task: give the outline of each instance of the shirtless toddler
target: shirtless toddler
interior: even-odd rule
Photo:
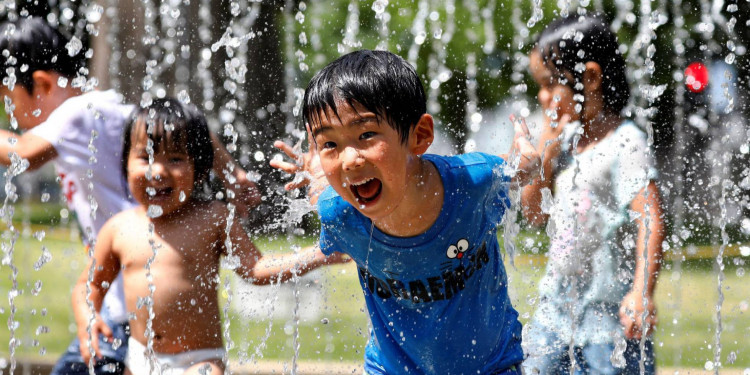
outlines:
[[[227,256],[237,267],[233,270],[243,278],[257,284],[265,284],[290,278],[294,269],[303,273],[328,262],[321,252],[311,248],[299,253],[276,257],[264,257],[249,239],[239,223],[230,219],[229,209],[222,203],[205,198],[204,188],[213,160],[211,138],[204,117],[194,108],[172,99],[156,100],[150,107],[138,109],[125,129],[122,166],[132,195],[138,206],[112,217],[100,230],[89,266],[82,272],[72,296],[83,358],[88,361],[92,354],[98,355],[98,333],[111,338],[112,333],[99,314],[106,289],[121,269],[123,274],[126,304],[130,317],[131,338],[126,367],[135,374],[220,374],[224,372],[225,362],[218,299],[220,256]]]

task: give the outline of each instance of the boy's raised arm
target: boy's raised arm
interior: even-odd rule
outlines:
[[[43,138],[29,133],[21,135],[0,128],[0,164],[7,167],[11,165],[12,161],[9,155],[13,152],[17,153],[21,158],[26,159],[29,163],[29,169],[33,170],[42,166],[47,162],[57,157],[57,153],[53,145]],[[14,143],[11,143],[11,139],[15,139]]]
[[[329,185],[326,177],[320,163],[320,159],[315,148],[315,144],[310,134],[307,141],[311,150],[304,153],[298,153],[295,148],[281,141],[276,141],[273,146],[284,152],[284,153],[295,162],[288,162],[280,160],[271,160],[270,165],[275,168],[295,176],[293,181],[285,185],[285,190],[292,190],[304,187],[309,186],[307,194],[312,205],[316,204],[319,196]]]
[[[120,262],[112,248],[112,242],[115,226],[111,224],[113,220],[111,220],[100,230],[93,255],[79,277],[72,294],[73,309],[77,326],[77,333],[80,343],[80,352],[85,362],[89,362],[93,354],[100,357],[98,337],[100,333],[112,340],[113,335],[111,330],[102,319],[99,312],[105,295],[107,291],[103,284],[110,284],[116,277],[120,268]],[[86,287],[90,286],[90,293]],[[91,276],[92,282],[88,283]],[[89,338],[91,343],[89,347]]]

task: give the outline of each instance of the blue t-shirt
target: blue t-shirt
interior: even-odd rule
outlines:
[[[322,225],[320,240],[322,250],[326,255],[337,251],[350,255],[356,263],[372,326],[371,338],[365,350],[365,373],[373,374],[491,374],[522,362],[521,327],[516,310],[512,307],[507,292],[507,279],[496,235],[496,228],[510,203],[507,194],[509,177],[503,173],[504,161],[499,157],[478,153],[449,157],[424,154],[423,159],[432,162],[440,173],[444,189],[444,202],[437,221],[426,232],[414,237],[394,237],[377,230],[370,220],[345,201],[330,187],[320,196],[318,207]]]

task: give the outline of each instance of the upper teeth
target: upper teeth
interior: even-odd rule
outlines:
[[[350,184],[354,186],[359,186],[367,183],[373,180],[373,178],[369,178],[368,179],[358,182],[354,183],[354,182]]]

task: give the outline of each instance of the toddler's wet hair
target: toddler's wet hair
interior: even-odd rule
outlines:
[[[135,109],[126,125],[123,133],[122,170],[124,176],[128,176],[127,165],[129,156],[135,136],[146,134],[153,143],[153,149],[154,153],[164,150],[173,150],[187,154],[194,166],[194,194],[202,192],[204,184],[208,181],[209,175],[213,165],[214,151],[210,132],[204,115],[193,105],[185,104],[173,98],[155,99],[150,106]]]
[[[413,67],[398,55],[385,51],[359,50],[342,56],[329,64],[314,76],[306,89],[303,102],[303,111],[304,121],[312,128],[319,126],[329,107],[337,117],[339,104],[345,103],[351,106],[356,102],[383,119],[399,133],[401,141],[405,143],[412,128],[426,112],[426,100],[423,86]]]

